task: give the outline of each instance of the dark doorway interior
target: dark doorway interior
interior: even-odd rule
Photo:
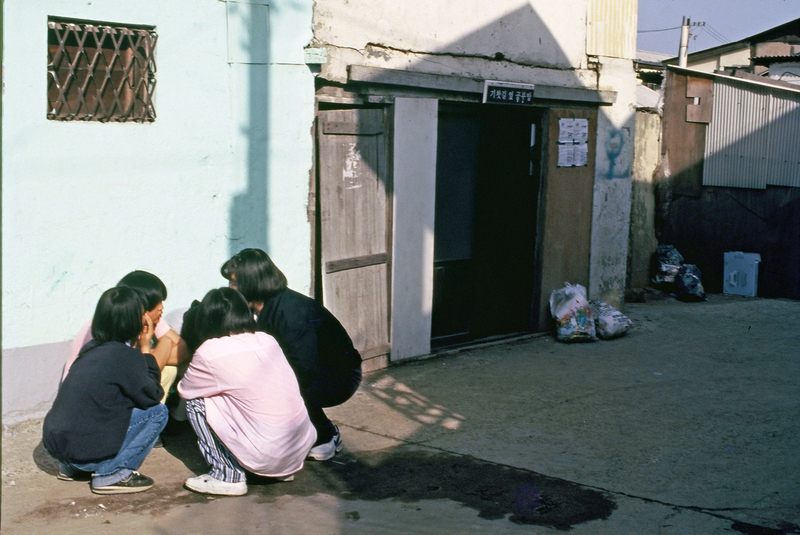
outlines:
[[[436,218],[434,234],[434,299],[432,315],[432,346],[439,347],[495,336],[531,331],[537,211],[540,180],[540,144],[542,110],[522,107],[440,103],[439,115],[436,190]]]

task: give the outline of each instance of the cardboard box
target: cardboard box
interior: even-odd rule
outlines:
[[[760,254],[756,253],[732,252],[724,252],[724,272],[723,293],[754,297],[757,295],[758,266],[761,261]]]

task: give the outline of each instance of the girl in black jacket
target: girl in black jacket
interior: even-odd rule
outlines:
[[[314,460],[328,460],[343,448],[339,429],[325,415],[323,408],[342,404],[355,393],[361,382],[361,358],[344,327],[330,312],[317,301],[288,288],[286,278],[265,252],[259,249],[245,249],[221,266],[221,274],[230,281],[230,286],[242,293],[257,316],[257,327],[276,338],[297,378],[305,405],[318,436],[317,441],[309,454]]]
[[[152,448],[167,422],[168,410],[160,401],[163,395],[160,379],[160,371],[155,359],[149,352],[154,329],[152,321],[145,313],[144,301],[137,291],[128,287],[116,287],[104,292],[99,301],[92,322],[92,339],[83,348],[60,387],[52,408],[45,417],[43,429],[43,443],[48,452],[60,462],[59,480],[75,480],[83,471],[92,473],[91,490],[98,494],[142,492],[152,487],[154,481],[136,471]]]

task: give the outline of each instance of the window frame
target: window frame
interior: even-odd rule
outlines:
[[[47,118],[51,120],[71,121],[76,120],[102,122],[127,122],[146,123],[155,121],[154,93],[156,84],[155,48],[158,36],[153,26],[148,26],[48,17],[48,46],[47,87],[48,97]]]

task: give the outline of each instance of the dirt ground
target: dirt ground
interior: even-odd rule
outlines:
[[[326,463],[309,462],[292,483],[278,483],[261,478],[250,479],[247,497],[215,498],[192,493],[181,486],[185,479],[206,470],[189,427],[172,423],[165,434],[165,448],[152,451],[140,471],[156,479],[156,487],[146,493],[103,497],[91,494],[86,483],[56,481],[57,465],[41,446],[41,419],[4,427],[2,455],[2,533],[349,533],[549,533],[567,531],[584,534],[671,533],[775,535],[800,533],[800,459],[798,455],[800,392],[800,302],[713,295],[704,303],[683,303],[661,293],[647,293],[645,303],[630,303],[624,309],[635,325],[623,339],[579,344],[561,344],[549,336],[532,336],[460,350],[370,374],[354,398],[331,411],[345,438],[345,452]]]

